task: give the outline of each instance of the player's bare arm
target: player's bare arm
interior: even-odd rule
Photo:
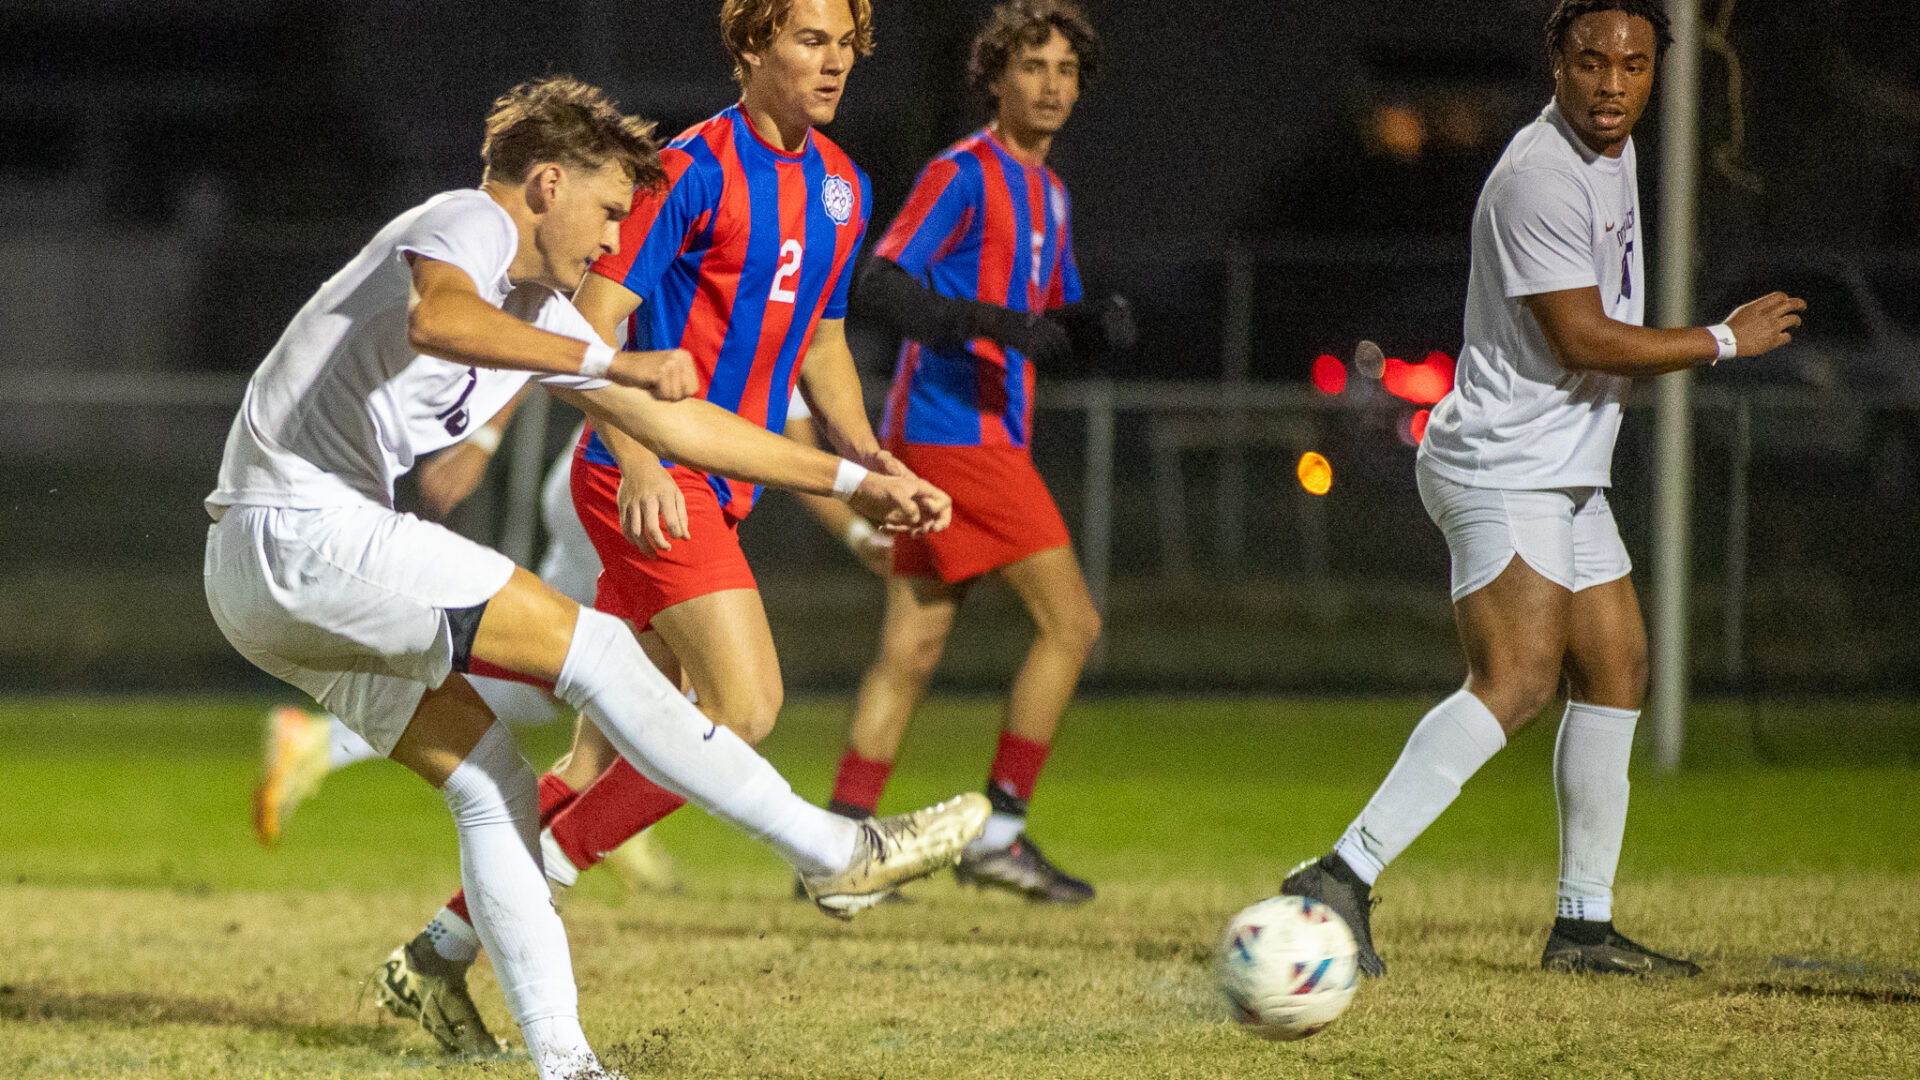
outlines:
[[[474,429],[465,440],[436,454],[419,467],[418,476],[421,499],[430,516],[444,519],[478,487],[513,415],[532,388],[525,387],[486,423]]]
[[[946,527],[951,515],[951,499],[920,479],[868,472],[849,493],[840,490],[843,459],[798,444],[699,398],[665,404],[646,392],[617,386],[590,391],[557,391],[558,395],[585,411],[595,422],[596,430],[619,429],[661,457],[704,472],[782,489],[845,498],[856,512],[886,526],[922,533]]]
[[[1535,319],[1559,363],[1568,369],[1631,377],[1653,376],[1712,363],[1721,355],[1721,345],[1713,330],[1706,327],[1667,329],[1649,328],[1621,322],[1606,315],[1597,286],[1528,295],[1521,300]],[[1735,309],[1721,325],[1730,330],[1737,344],[1737,356],[1756,356],[1789,342],[1806,302],[1776,291]]]
[[[881,468],[881,448],[870,426],[857,370],[845,336],[844,319],[821,319],[801,366],[800,388],[814,414],[816,427],[838,452],[871,468]]]
[[[614,353],[603,372],[589,365],[593,348],[580,340],[533,327],[485,302],[464,270],[433,259],[410,255],[414,291],[409,306],[408,340],[418,352],[470,366],[564,375],[582,374],[606,378],[620,385],[646,390],[670,402],[697,393],[698,384],[691,356],[683,350]]]

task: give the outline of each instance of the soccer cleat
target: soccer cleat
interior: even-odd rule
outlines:
[[[1385,964],[1373,948],[1370,930],[1370,910],[1377,901],[1370,897],[1370,886],[1358,879],[1337,854],[1330,854],[1301,863],[1290,871],[1281,885],[1280,894],[1309,898],[1328,905],[1344,920],[1352,934],[1357,947],[1356,961],[1361,972],[1370,978],[1384,976]]]
[[[1599,925],[1594,933],[1583,934],[1567,932],[1572,928],[1561,925],[1575,920],[1557,920],[1547,942],[1541,961],[1542,970],[1559,973],[1609,974],[1635,976],[1692,977],[1702,973],[1702,968],[1691,961],[1665,955],[1645,947],[1617,932],[1610,921]]]
[[[449,974],[435,975],[422,970],[424,965],[416,962],[411,945],[401,945],[386,959],[377,978],[376,1000],[397,1018],[418,1023],[450,1052],[466,1054],[489,1054],[501,1052],[506,1046],[488,1031],[467,989],[464,969],[453,968]]]
[[[1017,894],[1032,901],[1068,905],[1083,903],[1094,898],[1094,886],[1059,870],[1023,832],[1007,847],[976,852],[971,850],[964,852],[955,867],[955,876],[960,883],[982,888],[997,888]]]
[[[293,706],[271,708],[265,718],[262,774],[253,795],[253,826],[259,842],[267,847],[276,844],[284,824],[300,803],[315,791],[330,770],[328,721]]]
[[[853,858],[847,868],[833,873],[802,874],[801,881],[818,908],[835,918],[848,919],[876,904],[901,885],[955,863],[966,845],[982,831],[991,809],[986,796],[972,792],[912,813],[856,821],[858,831]]]
[[[637,893],[674,893],[680,888],[673,860],[649,828],[644,829],[604,857],[603,863],[613,870],[630,890]]]

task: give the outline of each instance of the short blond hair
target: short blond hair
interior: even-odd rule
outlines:
[[[521,83],[497,99],[486,119],[482,151],[486,179],[509,184],[524,183],[535,165],[552,162],[570,168],[595,170],[617,161],[635,186],[652,188],[664,184],[666,177],[659,160],[654,123],[623,113],[600,89],[571,76],[556,75]]]
[[[733,60],[735,81],[745,84],[749,70],[744,54],[763,54],[785,27],[792,10],[793,0],[724,0],[720,14],[721,38]],[[854,23],[854,46],[858,55],[867,56],[873,52],[872,16],[871,0],[847,0]]]

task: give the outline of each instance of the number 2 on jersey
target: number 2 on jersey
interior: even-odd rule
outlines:
[[[796,302],[796,292],[792,284],[800,271],[803,260],[803,245],[798,239],[787,239],[782,245],[780,252],[780,264],[774,276],[768,302],[781,302],[792,304]]]

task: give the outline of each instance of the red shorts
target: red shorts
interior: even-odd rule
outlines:
[[[897,537],[894,547],[893,575],[903,577],[937,576],[948,583],[963,581],[1046,550],[1067,545],[1071,539],[1058,508],[1026,449],[1011,447],[951,446],[896,443],[888,447],[908,468],[953,497],[953,521],[947,529],[924,538]]]
[[[590,462],[576,456],[571,473],[572,494],[578,515],[602,563],[594,608],[633,622],[637,630],[645,631],[657,613],[687,600],[725,590],[758,588],[737,537],[737,522],[728,519],[704,477],[675,468],[672,472],[685,498],[690,539],[671,538],[671,549],[661,553],[628,540],[620,525],[617,495],[621,472],[616,467]]]

